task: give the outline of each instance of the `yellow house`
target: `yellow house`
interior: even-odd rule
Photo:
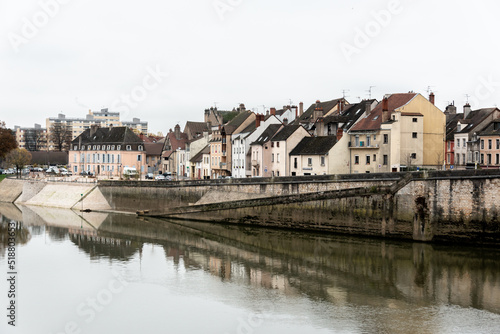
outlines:
[[[348,144],[350,153],[350,172],[355,173],[401,171],[415,166],[431,168],[439,168],[443,165],[444,155],[446,115],[434,105],[434,94],[431,93],[429,101],[419,93],[389,94],[368,114],[355,125],[349,132],[350,140]]]

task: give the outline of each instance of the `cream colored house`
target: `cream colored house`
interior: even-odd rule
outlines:
[[[272,164],[277,158],[271,154],[271,140],[274,136],[283,126],[280,122],[280,124],[270,124],[260,135],[255,141],[250,144],[252,170],[251,177],[269,177],[274,176],[271,168]]]
[[[98,128],[96,125],[85,131],[72,141],[69,153],[69,167],[74,174],[80,174],[85,171],[97,176],[102,176],[110,178],[115,177],[123,177],[125,171],[134,169],[142,179],[147,172],[146,155],[143,141],[130,129],[126,127]]]
[[[446,118],[444,113],[433,105],[434,95],[430,95],[431,102],[419,94],[413,93],[388,95],[368,114],[349,130],[349,141],[348,145],[350,153],[349,173],[397,172],[414,167],[441,168],[444,162],[445,134]]]
[[[271,140],[271,151],[272,159],[270,168],[272,176],[286,176],[290,175],[290,163],[289,154],[299,143],[304,137],[310,137],[310,135],[301,125],[295,124],[297,125],[288,125],[282,128]]]
[[[320,137],[304,137],[299,143],[290,153],[289,157],[290,171],[291,176],[322,175],[328,174],[329,168],[329,158],[331,149],[333,148],[337,141],[336,137],[332,136],[324,136]]]

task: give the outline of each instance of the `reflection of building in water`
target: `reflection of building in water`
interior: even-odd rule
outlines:
[[[23,226],[22,222],[15,222],[11,220],[4,216],[0,215],[0,258],[3,258],[9,246],[9,223],[14,222],[16,227],[15,228],[15,246],[26,244],[31,240],[31,234],[29,230]]]
[[[100,235],[96,232],[86,231],[70,230],[69,236],[71,241],[81,249],[88,253],[91,259],[101,258],[103,257],[123,261],[130,261],[137,252],[142,253],[143,242],[114,238],[109,236]]]

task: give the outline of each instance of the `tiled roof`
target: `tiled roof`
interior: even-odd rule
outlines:
[[[254,112],[246,110],[241,112],[235,117],[235,118],[225,125],[224,126],[224,127],[226,134],[231,134],[240,126],[245,122],[247,118],[251,116]]]
[[[474,130],[477,126],[479,124],[487,117],[497,109],[498,108],[482,108],[484,109],[480,109],[472,111],[467,115],[466,119],[458,121],[462,124],[467,124],[466,126],[461,128],[461,131],[456,132],[459,133],[467,133]]]
[[[312,121],[313,114],[315,109],[318,108],[322,108],[323,110],[323,115],[325,114],[335,107],[339,102],[343,100],[346,101],[342,98],[338,98],[340,99],[336,99],[329,101],[321,102],[312,104],[303,114],[303,115],[299,117],[298,121]]]
[[[262,145],[267,142],[271,140],[271,139],[282,126],[282,124],[270,124],[258,138],[257,140],[250,144],[253,145]]]
[[[382,122],[382,114],[383,100],[371,111],[369,115],[362,119],[357,122],[351,129],[351,131],[372,131],[380,129]],[[388,97],[388,109],[389,113],[405,105],[419,94],[413,93],[401,93],[399,94],[393,94]]]
[[[144,146],[146,153],[147,156],[157,156],[161,155],[163,147],[163,143],[144,143]]]
[[[272,139],[272,141],[284,141],[288,139],[291,135],[301,127],[301,125],[291,124],[293,125],[288,125],[282,128]]]
[[[203,122],[199,122],[187,121],[183,132],[186,133],[190,132],[193,137],[199,136],[203,134],[203,132],[209,132],[210,130],[207,123]]]
[[[299,143],[290,153],[290,155],[323,155],[329,152],[332,147],[336,144],[337,140],[335,136],[324,136],[320,137],[306,137],[302,139]]]
[[[446,131],[446,140],[449,141],[453,141],[454,139],[454,134],[456,130],[458,120],[463,119],[463,113],[458,113],[456,114],[452,114],[447,116]]]
[[[246,128],[241,131],[241,133],[249,133],[253,132],[256,128],[256,122],[251,122]]]
[[[142,144],[143,142],[138,135],[135,134],[132,130],[127,127],[111,127],[109,128],[98,128],[92,136],[90,136],[91,129],[87,129],[76,138],[72,142],[72,144],[76,144],[80,143],[80,139],[82,144],[98,143],[113,144]]]
[[[204,148],[193,157],[189,160],[194,163],[197,162],[201,162],[202,160],[202,156],[205,154],[209,154],[210,152],[210,148],[208,144],[205,148]]]
[[[367,104],[371,105],[375,102],[376,102],[375,98],[370,100],[366,100],[352,105],[347,106],[347,109],[343,112],[342,113],[342,117],[346,118],[347,120],[343,126],[342,125],[342,129],[347,130],[349,130],[367,110]]]

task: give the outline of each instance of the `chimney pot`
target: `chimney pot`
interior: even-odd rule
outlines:
[[[303,102],[300,102],[299,105],[299,116],[302,116],[303,114]]]
[[[429,100],[434,106],[435,102],[435,95],[432,91],[429,96]]]

